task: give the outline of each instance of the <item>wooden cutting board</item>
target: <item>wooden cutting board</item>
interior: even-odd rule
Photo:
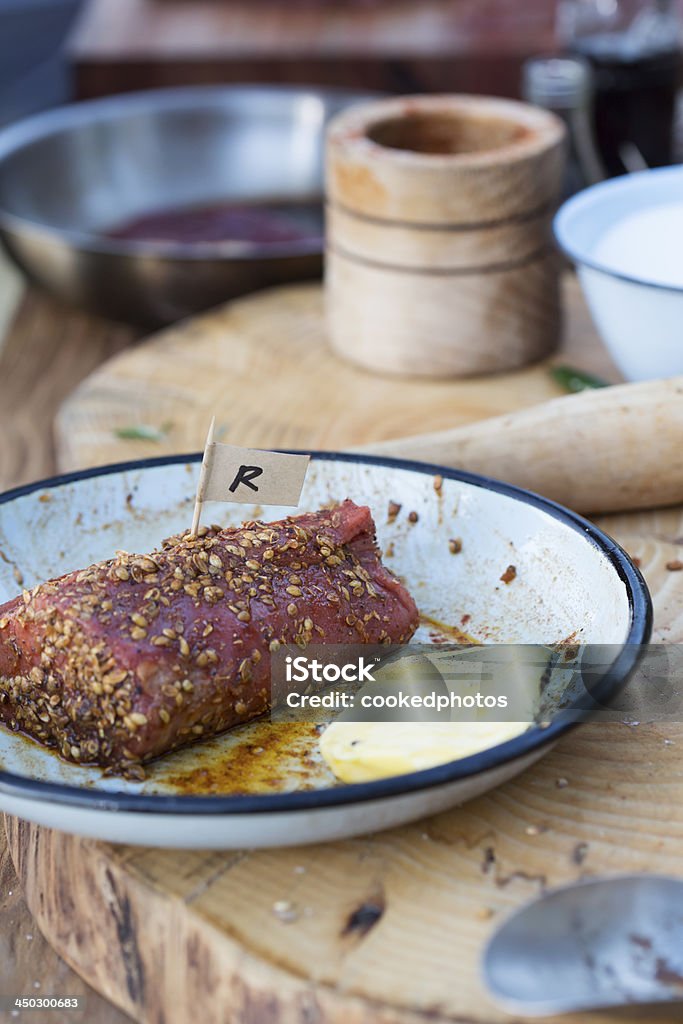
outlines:
[[[554,48],[554,12],[547,0],[525,0],[523,11],[515,0],[395,0],[224,0],[87,0],[66,48],[77,99],[154,87],[215,83],[276,82],[327,85],[395,92],[471,92],[518,96],[522,61],[535,53],[548,52]]]
[[[481,945],[502,915],[545,888],[584,876],[645,869],[683,875],[683,725],[587,725],[564,739],[551,754],[520,777],[466,806],[388,833],[316,847],[234,853],[157,851],[85,841],[14,820],[7,821],[12,854],[31,909],[49,941],[91,984],[140,1022],[240,1024],[500,1024],[510,1019],[491,1006],[477,976]],[[338,446],[456,423],[542,400],[556,392],[543,366],[509,377],[458,383],[413,383],[374,378],[332,360],[323,347],[319,290],[308,287],[257,296],[170,331],[115,358],[87,380],[64,406],[57,421],[62,468],[200,447],[209,414],[217,407],[227,437],[254,445]],[[670,571],[666,564],[683,557],[683,509],[606,517],[600,522],[638,558],[655,598],[657,639],[683,643],[683,573]],[[575,291],[570,291],[566,360],[587,368],[612,373]],[[168,420],[174,424],[159,444],[117,439],[114,428],[141,422],[158,427]],[[618,1019],[609,1014],[564,1018],[570,1024]],[[291,902],[293,919],[283,920],[275,904]],[[637,1019],[644,1024],[659,1018],[642,1013]]]
[[[202,449],[211,414],[217,418],[217,439],[252,446],[338,448],[449,427],[528,406],[563,393],[548,375],[548,361],[515,373],[464,380],[416,380],[371,374],[335,356],[326,343],[321,287],[315,283],[268,290],[237,301],[185,323],[166,329],[145,343],[127,349],[89,376],[63,405],[55,421],[59,465],[66,470],[121,460]],[[574,277],[567,277],[565,284],[566,325],[563,349],[553,361],[567,362],[618,381],[618,373],[598,339]],[[122,440],[118,432],[138,425],[162,432],[157,441]],[[489,330],[494,333],[499,329],[493,309]]]

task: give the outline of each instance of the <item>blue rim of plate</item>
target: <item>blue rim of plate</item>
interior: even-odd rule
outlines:
[[[323,789],[278,794],[213,796],[113,793],[35,779],[0,770],[0,794],[52,802],[89,809],[174,815],[247,815],[297,812],[407,796],[411,793],[454,783],[526,756],[551,743],[579,723],[564,714],[544,728],[534,726],[518,737],[470,756],[432,768],[366,783],[344,784]],[[651,598],[644,578],[623,549],[611,538],[583,517],[537,494],[487,477],[434,464],[388,457],[338,452],[307,451],[315,461],[348,462],[393,468],[431,476],[437,475],[507,496],[537,508],[576,531],[605,556],[627,589],[631,622],[629,631],[619,654],[601,680],[598,699],[604,701],[617,694],[635,668],[651,635],[653,614]],[[0,494],[0,506],[31,493],[90,478],[169,465],[181,465],[202,460],[201,452],[129,461],[78,471],[41,480]]]

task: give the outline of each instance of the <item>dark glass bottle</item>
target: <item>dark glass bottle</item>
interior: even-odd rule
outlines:
[[[585,61],[575,57],[533,57],[524,63],[522,77],[522,93],[524,100],[552,111],[564,120],[567,131],[567,156],[562,198],[566,198],[582,189],[603,179],[605,175],[594,140],[592,121],[592,78],[591,69]]]
[[[661,166],[672,162],[673,119],[681,66],[680,18],[671,0],[562,0],[558,8],[558,33],[560,41],[567,51],[582,56],[592,65],[594,78],[594,119],[597,142],[607,174],[617,175],[631,169],[634,161],[642,166]]]

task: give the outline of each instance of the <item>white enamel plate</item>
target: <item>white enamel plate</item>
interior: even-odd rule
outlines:
[[[483,478],[427,465],[374,457],[321,453],[313,456],[302,498],[301,512],[347,497],[372,508],[387,565],[405,580],[424,618],[417,640],[453,639],[461,628],[476,640],[492,643],[554,644],[564,640],[615,645],[618,653],[604,680],[607,691],[616,691],[628,677],[651,630],[651,604],[643,579],[619,546],[583,519],[535,495]],[[159,846],[227,848],[290,845],[346,837],[397,825],[463,802],[517,774],[543,754],[571,722],[561,717],[545,729],[534,727],[508,742],[439,767],[364,784],[337,784],[318,755],[318,734],[312,725],[256,722],[157,761],[143,783],[103,776],[101,769],[70,765],[29,740],[0,727],[0,810],[52,827],[111,841]],[[24,487],[0,496],[0,602],[15,596],[20,578],[26,587],[111,556],[117,548],[143,553],[190,524],[199,458],[182,456],[89,470]],[[249,518],[277,519],[293,510],[218,504],[205,506],[205,521],[232,525]],[[401,504],[401,512],[391,523],[386,512],[390,501]],[[517,576],[509,586],[499,579],[511,563]],[[451,538],[462,540],[460,554],[448,551]],[[444,478],[440,490],[433,487],[436,473]]]

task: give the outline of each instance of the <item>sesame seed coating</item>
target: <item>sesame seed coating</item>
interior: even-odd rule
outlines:
[[[0,608],[0,722],[53,748],[68,760],[102,765],[109,770],[140,778],[143,762],[203,737],[212,735],[264,713],[269,707],[271,654],[282,645],[317,643],[387,643],[408,641],[417,626],[417,609],[403,585],[382,566],[374,537],[374,524],[368,509],[347,501],[338,506],[273,523],[249,522],[238,528],[203,528],[196,538],[185,534],[167,539],[157,551],[144,555],[118,552],[114,558],[36,587]]]

